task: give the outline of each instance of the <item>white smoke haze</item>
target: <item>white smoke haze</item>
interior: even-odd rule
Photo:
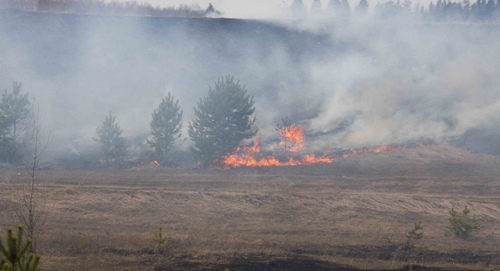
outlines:
[[[194,118],[193,109],[220,77],[231,74],[255,97],[258,134],[255,139],[261,139],[265,149],[271,149],[277,138],[276,125],[287,116],[297,124],[304,124],[306,139],[305,151],[354,148],[387,144],[399,144],[430,139],[438,141],[459,137],[471,129],[497,130],[500,107],[500,38],[498,26],[480,25],[414,24],[363,22],[354,20],[250,21],[219,19],[176,19],[56,15],[11,14],[0,19],[0,53],[2,61],[0,68],[0,87],[10,90],[12,81],[22,82],[24,92],[35,98],[46,115],[53,142],[52,147],[57,152],[86,149],[97,144],[93,141],[96,127],[101,124],[106,114],[111,111],[129,139],[148,136],[151,114],[168,91],[179,101],[183,112],[183,138],[187,138],[187,125]],[[187,148],[191,143],[187,139],[181,146]]]

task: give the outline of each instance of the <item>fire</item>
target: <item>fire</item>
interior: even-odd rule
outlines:
[[[224,156],[221,163],[224,170],[228,169],[231,167],[238,167],[242,166],[251,167],[285,166],[309,165],[316,163],[330,163],[336,160],[335,159],[327,156],[328,155],[318,156],[314,154],[309,154],[295,158],[290,158],[285,161],[281,161],[275,157],[270,155],[260,158],[255,158],[260,152],[260,141],[256,141],[253,145],[239,147],[232,153],[228,154]]]
[[[150,165],[156,166],[160,166],[160,163],[156,160],[151,162],[150,161]]]
[[[228,169],[231,167],[241,167],[239,166],[254,167],[281,166],[287,166],[308,165],[318,163],[331,163],[336,160],[326,154],[318,157],[316,154],[309,154],[301,156],[288,158],[282,161],[271,155],[260,158],[256,158],[260,153],[260,141],[256,141],[253,145],[238,147],[234,152],[224,156],[221,162],[222,169]],[[303,125],[289,125],[279,128],[278,132],[281,138],[275,148],[275,149],[284,151],[285,157],[288,152],[296,152],[303,148],[304,144]]]
[[[225,170],[234,167],[239,167],[243,166],[250,167],[289,166],[308,165],[319,163],[331,163],[337,161],[337,159],[346,157],[373,153],[394,152],[409,148],[423,147],[425,145],[409,146],[393,146],[385,145],[374,148],[363,148],[340,153],[332,157],[328,152],[319,156],[315,154],[307,154],[288,158],[288,152],[297,152],[304,147],[304,142],[303,125],[289,125],[281,127],[277,130],[281,138],[275,146],[275,150],[282,151],[285,157],[280,159],[270,155],[264,156],[261,152],[261,147],[259,139],[253,144],[236,148],[235,151],[224,156],[221,160],[219,168]]]
[[[304,145],[303,125],[288,125],[290,126],[285,126],[277,130],[279,134],[282,139],[278,142],[277,149],[280,148],[290,152],[296,152],[301,149]]]

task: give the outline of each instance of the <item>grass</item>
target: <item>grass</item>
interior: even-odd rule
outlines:
[[[351,268],[387,270],[401,268],[408,263],[407,259],[394,257],[395,251],[387,241],[387,236],[395,241],[405,239],[405,234],[415,221],[423,221],[424,235],[414,252],[415,264],[430,267],[436,270],[496,270],[500,265],[500,238],[498,196],[500,184],[494,177],[499,158],[472,154],[446,146],[440,150],[433,148],[422,150],[406,150],[399,153],[393,167],[388,166],[395,154],[371,154],[364,157],[353,157],[341,163],[297,168],[240,169],[227,171],[167,169],[150,166],[118,171],[76,171],[54,170],[41,171],[40,187],[49,191],[52,208],[47,224],[39,242],[39,251],[43,256],[40,264],[43,270],[198,270],[202,269],[231,270],[302,270],[305,265],[311,270],[343,270]],[[481,228],[466,241],[445,236],[444,232],[451,207],[459,209],[466,205],[476,214]],[[0,184],[0,216],[10,218],[10,203],[23,177],[12,170],[2,170]],[[159,255],[152,250],[148,242],[161,225],[170,241],[165,254]],[[456,170],[456,164],[471,160],[472,166],[483,170],[469,177]],[[0,221],[1,228],[18,223],[12,218]],[[374,170],[378,165],[385,166],[384,170]],[[427,154],[427,161],[419,158]]]

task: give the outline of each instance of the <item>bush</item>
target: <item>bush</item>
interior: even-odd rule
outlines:
[[[19,225],[17,229],[17,235],[13,235],[13,230],[10,226],[7,230],[7,237],[4,244],[0,237],[0,251],[4,257],[0,262],[0,270],[4,271],[11,270],[29,271],[33,271],[37,270],[37,266],[39,262],[41,256],[36,254],[36,255],[29,254],[28,251],[31,243],[31,239],[29,238],[24,241],[23,238],[24,229],[22,225]]]
[[[422,223],[423,222],[419,221],[414,223],[414,228],[408,232],[407,233],[405,237],[406,237],[406,241],[404,245],[404,249],[409,250],[415,248],[415,243],[423,237],[423,228]]]
[[[456,237],[463,239],[467,239],[471,232],[479,228],[477,224],[476,216],[474,214],[472,217],[468,216],[470,211],[466,205],[465,207],[461,214],[460,214],[452,208],[449,212],[450,216],[448,220],[450,225],[446,227],[445,234],[448,236],[453,234]]]
[[[163,228],[161,227],[159,227],[159,231],[154,233],[154,235],[151,239],[150,242],[150,246],[154,249],[155,253],[159,254],[163,253],[168,243],[167,235],[163,233]]]

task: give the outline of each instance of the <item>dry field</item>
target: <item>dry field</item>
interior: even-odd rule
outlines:
[[[84,171],[40,170],[39,188],[47,195],[50,214],[38,242],[38,252],[42,254],[42,270],[339,270],[408,270],[408,264],[414,264],[413,270],[500,270],[500,158],[495,156],[475,154],[449,146],[422,147],[391,153],[375,153],[346,158],[331,164],[299,167],[234,169],[228,171],[172,169],[151,166],[115,171]],[[12,214],[16,197],[26,179],[23,171],[1,170],[0,191],[0,224],[2,236],[7,225],[18,224]],[[478,218],[480,229],[464,240],[444,235],[450,208],[462,209],[466,204]],[[411,252],[399,251],[392,243],[402,242],[415,221],[423,221],[424,236]],[[168,246],[163,254],[156,253],[148,242],[161,225],[168,236]]]

